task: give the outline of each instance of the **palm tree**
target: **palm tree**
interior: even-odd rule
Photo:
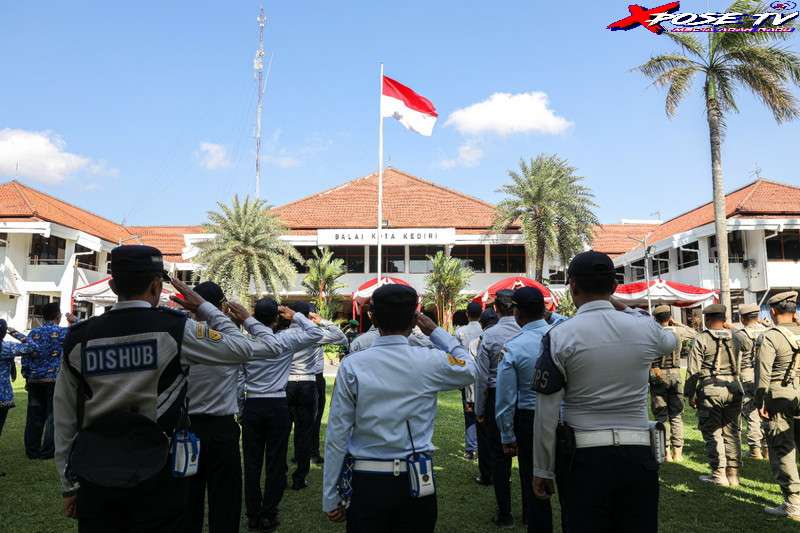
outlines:
[[[730,299],[727,227],[721,156],[721,147],[727,113],[738,111],[735,95],[737,88],[747,88],[768,107],[778,124],[796,118],[800,113],[797,102],[788,87],[790,83],[800,84],[800,57],[785,47],[773,45],[770,41],[785,38],[785,34],[764,32],[721,32],[708,34],[706,43],[690,35],[671,33],[667,34],[679,47],[679,52],[655,56],[634,70],[653,80],[654,86],[667,88],[666,101],[666,115],[673,117],[679,104],[689,92],[696,76],[701,78],[709,132],[716,239],[718,251],[721,300],[730,314]],[[739,0],[733,3],[727,10],[735,12],[765,12],[767,7],[755,2]]]
[[[452,329],[452,316],[461,304],[466,303],[467,297],[461,295],[461,291],[467,287],[474,272],[460,260],[446,255],[441,251],[427,258],[432,262],[432,270],[426,277],[426,293],[423,303],[430,303],[435,305],[439,324],[444,328],[450,330]]]
[[[326,319],[331,319],[336,311],[333,307],[334,300],[337,290],[345,286],[337,281],[346,271],[343,259],[333,257],[333,252],[325,247],[320,255],[318,249],[312,249],[312,258],[305,261],[309,270],[302,283],[308,294],[315,301],[319,314]]]
[[[302,258],[292,245],[278,238],[286,233],[286,228],[279,219],[262,200],[246,198],[240,203],[238,196],[234,196],[232,204],[228,205],[218,202],[219,212],[208,211],[208,221],[204,226],[205,232],[214,235],[213,239],[198,244],[200,251],[195,260],[200,265],[202,278],[215,281],[229,294],[234,294],[242,301],[247,301],[251,293],[251,288],[255,288],[256,294],[267,292],[278,298],[280,290],[288,290],[294,284],[296,273],[294,264],[302,262]]]
[[[535,266],[535,279],[541,282],[543,278],[544,258],[558,254],[564,265],[591,240],[593,227],[600,224],[593,210],[597,206],[593,200],[594,196],[590,189],[582,184],[584,178],[575,175],[576,169],[557,156],[541,154],[528,163],[520,159],[519,171],[508,171],[513,182],[498,189],[508,197],[496,206],[494,229],[501,232],[514,224],[519,224],[528,249]]]

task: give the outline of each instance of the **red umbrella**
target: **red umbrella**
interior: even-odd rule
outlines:
[[[555,294],[550,291],[547,287],[532,279],[521,276],[513,276],[496,282],[484,291],[475,296],[472,301],[480,303],[484,308],[495,296],[498,291],[505,290],[515,290],[522,287],[533,287],[539,290],[543,294],[547,306],[549,310],[554,310],[558,304],[558,300]]]

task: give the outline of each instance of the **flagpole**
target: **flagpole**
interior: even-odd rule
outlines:
[[[377,233],[377,286],[380,286],[382,270],[382,253],[381,244],[382,222],[383,176],[383,134],[384,122],[382,112],[382,101],[384,70],[384,66],[381,62],[380,67],[379,100],[379,153],[378,157],[379,161],[378,184]]]

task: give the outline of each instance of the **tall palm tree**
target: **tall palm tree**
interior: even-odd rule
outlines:
[[[294,284],[296,272],[294,264],[302,262],[302,258],[292,245],[278,238],[286,233],[286,228],[279,219],[262,200],[246,198],[242,203],[235,195],[230,206],[218,201],[219,211],[208,211],[208,221],[204,226],[205,233],[214,234],[214,238],[198,244],[200,251],[195,260],[201,267],[201,278],[216,281],[226,293],[234,294],[242,301],[247,301],[253,287],[257,294],[267,292],[279,297],[280,290],[288,290]]]
[[[777,46],[771,42],[784,38],[786,34],[764,32],[720,33],[709,33],[706,42],[687,34],[666,33],[679,47],[679,52],[655,56],[635,69],[651,80],[656,87],[667,87],[666,102],[666,114],[673,117],[679,104],[689,92],[696,77],[701,78],[709,132],[716,239],[718,252],[721,300],[730,312],[730,295],[726,212],[721,155],[721,147],[725,126],[725,114],[738,111],[735,91],[742,87],[747,88],[768,107],[778,124],[796,118],[800,113],[797,101],[790,91],[789,84],[800,85],[800,57],[785,47]],[[727,11],[751,13],[768,11],[766,6],[757,2],[740,0],[733,3]]]
[[[519,171],[509,171],[512,182],[497,190],[508,196],[496,206],[494,229],[501,232],[513,224],[519,224],[535,266],[535,279],[541,282],[543,278],[544,260],[547,255],[558,255],[565,265],[576,253],[583,250],[584,243],[591,241],[593,227],[600,224],[593,210],[597,206],[593,200],[594,196],[590,189],[582,183],[585,178],[575,175],[576,169],[557,156],[541,154],[529,162],[520,159]]]
[[[333,252],[325,247],[320,254],[317,249],[312,250],[312,257],[305,261],[309,270],[302,283],[308,295],[315,301],[319,314],[326,319],[331,319],[335,312],[333,305],[336,292],[345,285],[338,282],[339,278],[345,274],[346,270],[343,259],[333,257]]]
[[[426,294],[422,303],[435,305],[439,324],[444,328],[450,330],[452,329],[452,316],[459,306],[467,301],[467,297],[460,294],[467,287],[474,272],[460,260],[446,255],[441,251],[432,256],[427,257],[432,263],[432,270],[426,277]]]

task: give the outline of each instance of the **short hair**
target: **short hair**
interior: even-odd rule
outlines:
[[[467,325],[469,321],[468,318],[468,313],[464,310],[459,310],[453,313],[452,320],[454,326],[460,326]]]
[[[224,292],[218,284],[212,281],[206,281],[197,285],[194,289],[194,291],[215,307],[220,308],[225,298]]]
[[[611,294],[614,289],[614,285],[616,278],[614,273],[602,274],[576,275],[569,279],[574,280],[575,284],[581,292],[597,295],[600,294]]]
[[[796,313],[797,309],[797,302],[789,299],[787,299],[772,305],[775,309],[778,314]]]
[[[119,296],[128,297],[139,295],[145,292],[150,285],[154,280],[161,279],[161,274],[152,272],[119,272],[111,274],[115,284],[115,291]]]
[[[483,310],[482,306],[476,302],[470,302],[467,307],[466,313],[469,318],[473,320],[478,320],[480,317]]]
[[[653,315],[655,320],[659,322],[664,322],[670,319],[672,315],[671,312],[665,312],[663,313],[657,313]]]
[[[50,302],[42,306],[42,312],[43,318],[47,321],[53,321],[59,318],[61,314],[60,304],[57,302]]]
[[[758,311],[751,313],[749,313],[741,315],[742,320],[755,320],[759,318],[760,313]]]
[[[278,315],[278,304],[272,297],[265,297],[257,301],[254,308],[254,318],[265,325],[269,325],[273,324]]]
[[[726,318],[725,314],[719,313],[709,313],[705,315],[705,320],[708,321],[721,321],[725,322]]]

